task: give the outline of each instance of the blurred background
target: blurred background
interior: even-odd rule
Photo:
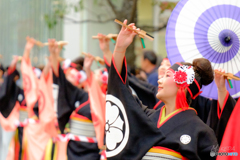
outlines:
[[[121,21],[128,18],[128,23],[132,22],[136,23],[136,26],[155,37],[153,42],[145,38],[146,50],[153,50],[159,57],[159,59],[166,57],[165,38],[166,28],[167,22],[172,10],[177,4],[178,0],[20,0],[0,0],[0,17],[1,21],[0,26],[0,62],[2,62],[5,67],[10,64],[13,55],[22,55],[26,41],[26,36],[32,37],[41,42],[47,42],[48,38],[53,38],[60,40],[68,41],[69,43],[63,50],[61,54],[62,58],[68,58],[73,59],[81,55],[81,52],[87,52],[102,57],[102,53],[99,47],[98,40],[92,39],[92,36],[96,35],[99,33],[107,34],[111,33],[116,34],[119,32],[121,26],[115,23],[113,19],[117,19]],[[140,64],[140,58],[143,51],[140,40],[137,36],[133,44],[129,47],[126,55],[127,57],[128,64],[139,66]],[[37,66],[45,63],[45,57],[49,55],[47,47],[34,47],[31,56],[33,66]],[[110,47],[112,52],[115,44],[111,43]]]

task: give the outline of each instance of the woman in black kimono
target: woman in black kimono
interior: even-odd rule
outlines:
[[[213,71],[210,62],[205,59],[198,59],[194,60],[193,64],[187,63],[179,64],[181,63],[174,64],[165,74],[163,78],[158,80],[159,86],[157,97],[165,103],[165,106],[157,110],[152,110],[141,104],[139,100],[131,94],[129,88],[125,55],[126,48],[130,45],[136,33],[123,26],[118,36],[109,75],[108,92],[106,99],[106,125],[105,129],[107,150],[106,151],[107,159],[176,159],[191,159],[198,160],[202,159],[206,160],[213,159],[217,157],[211,157],[210,153],[213,147],[218,145],[216,137],[212,129],[199,119],[195,110],[188,105],[192,99],[199,95],[202,85],[207,85],[213,81]],[[136,30],[134,23],[129,26]],[[128,23],[125,19],[124,24]],[[143,110],[139,110],[140,106]]]
[[[128,73],[128,78],[130,87],[135,91],[138,97],[142,102],[145,105],[150,109],[156,109],[160,108],[165,105],[164,104],[164,103],[157,98],[156,95],[158,91],[158,87],[152,85],[147,82],[141,80],[136,77],[129,72]],[[211,105],[211,100],[207,98],[200,96],[199,96],[195,98],[197,99],[192,100],[192,104],[191,105],[198,113],[198,115],[203,122],[206,123],[209,113]],[[111,62],[112,54],[112,53],[109,48],[109,39],[104,36],[106,35],[100,34],[97,35],[102,38],[99,39],[99,46],[103,53],[106,66],[107,70],[109,71]],[[164,58],[162,63],[158,70],[158,74],[159,76],[163,76],[165,72],[166,68],[167,68],[171,67],[169,66],[170,62],[169,62],[168,58]]]
[[[58,58],[60,50],[55,40],[49,40],[49,49],[51,56],[51,60],[53,71],[53,82],[59,86],[57,105],[58,124],[61,132],[63,135],[65,126],[69,121],[70,125],[70,135],[77,137],[72,139],[68,142],[67,150],[67,154],[68,160],[82,159],[89,160],[99,160],[100,158],[99,150],[96,141],[94,127],[92,121],[90,106],[89,102],[88,93],[83,90],[78,88],[71,83],[67,80],[64,73],[59,64]],[[81,137],[83,137],[84,141],[81,140]],[[79,137],[80,141],[76,139]]]
[[[16,85],[16,81],[20,78],[20,74],[19,73],[16,69],[16,66],[18,59],[19,58],[15,57],[12,62],[5,74],[3,76],[3,82],[1,87],[0,85],[0,111],[2,115],[6,118],[10,115],[16,104],[17,103],[19,103],[22,109],[26,107],[26,104],[23,90]],[[18,126],[16,132],[17,130],[18,136],[18,141],[15,142],[20,144],[19,145],[15,144],[16,145],[15,150],[16,148],[16,154],[18,151],[19,155],[15,155],[16,160],[17,159],[21,159],[22,151],[23,128],[24,127]],[[26,118],[28,118],[22,115],[25,115],[23,111],[19,111],[20,115],[19,120],[20,121],[22,122]]]

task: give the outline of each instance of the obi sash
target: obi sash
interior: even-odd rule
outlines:
[[[169,159],[174,160],[188,160],[179,153],[173,150],[167,148],[161,147],[154,147],[150,149],[142,159],[143,160],[171,160]]]
[[[77,114],[75,112],[70,118],[70,134],[76,136],[84,137],[95,138],[96,136],[94,126],[92,122],[92,121],[85,117]]]

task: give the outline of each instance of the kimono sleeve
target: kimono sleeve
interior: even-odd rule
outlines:
[[[97,79],[93,73],[91,73],[91,75],[89,79],[88,80],[89,87],[88,91],[90,103],[91,112],[92,116],[92,120],[94,125],[95,130],[99,148],[101,148],[103,145],[104,137],[105,119],[105,112],[106,100],[105,102],[106,96],[102,91],[99,84],[98,83]]]
[[[146,114],[141,107],[142,107],[133,96],[128,84],[127,75],[126,59],[124,58],[122,70],[121,75],[118,71],[115,66],[115,62],[113,57],[111,67],[109,73],[108,88],[108,92],[106,96],[106,122],[105,126],[106,144],[106,155],[108,160],[127,159],[141,159],[146,153],[155,143],[164,138],[163,134],[159,131],[157,127]]]
[[[208,129],[210,130],[205,130],[205,131],[201,133],[203,134],[199,134],[198,149],[198,153],[201,159],[208,160],[214,160],[216,159],[216,155],[211,155],[216,152],[215,151],[214,149],[219,146],[218,145],[218,144],[215,136],[212,130]]]
[[[221,145],[222,138],[227,124],[233,110],[236,103],[236,102],[227,92],[227,95],[226,95],[222,109],[221,111],[218,101],[214,100],[213,101],[209,115],[207,123],[214,131],[217,137],[219,145],[220,143]]]
[[[59,86],[58,98],[57,102],[58,106],[57,107],[57,111],[59,127],[62,133],[63,133],[66,124],[69,120],[69,118],[72,112],[80,105],[88,101],[88,94],[83,90],[78,88],[73,85],[66,79],[62,69],[59,66],[59,77],[55,77],[57,76],[53,75],[53,80],[56,84],[56,80]]]
[[[212,100],[209,99],[201,96],[197,96],[196,99],[192,100],[191,107],[193,107],[197,112],[200,119],[205,123],[207,122],[208,117],[212,103]]]
[[[148,108],[153,109],[156,104],[159,100],[156,98],[156,94],[158,89],[158,87],[152,85],[146,82],[140,80],[134,76],[129,73],[128,71],[128,75],[129,85],[133,88],[137,95],[144,105],[148,106]]]
[[[129,85],[136,93],[138,97],[142,102],[142,104],[143,104],[147,106],[151,109],[154,107],[159,100],[156,98],[156,94],[158,89],[157,87],[150,84],[146,82],[140,80],[133,75],[128,71],[127,73],[129,84]],[[105,65],[107,69],[108,73],[110,69],[110,65],[105,57],[104,56]]]
[[[20,91],[20,88],[16,85],[14,81],[14,77],[17,75],[17,71],[16,70],[12,71],[8,70],[8,75],[4,76],[4,81],[0,88],[0,111],[5,118],[7,118],[11,112],[15,105],[18,98],[18,95]]]

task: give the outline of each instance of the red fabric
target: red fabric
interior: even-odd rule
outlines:
[[[75,111],[75,113],[74,111],[72,115],[71,113],[70,120],[72,118],[76,118],[84,120],[89,120],[90,121],[88,118],[81,115],[77,114],[77,111]]]
[[[184,110],[186,110],[188,107],[188,105],[186,97],[184,90],[185,88],[184,87],[180,87],[178,90],[176,98],[176,107],[177,109],[182,108]]]
[[[94,143],[95,141],[91,138],[87,138],[89,142],[90,143]]]
[[[159,102],[152,108],[155,109],[162,103],[162,102],[160,99]]]
[[[202,92],[203,91],[199,91],[193,98],[192,96],[192,99],[196,99],[196,97],[200,95]]]
[[[92,119],[96,134],[96,136],[98,143],[98,147],[101,148],[103,147],[104,136],[105,122],[105,107],[106,103],[105,98],[106,100],[106,95],[102,92],[100,87],[97,81],[97,79],[93,73],[91,73],[91,77],[88,81],[89,85],[89,94],[90,104]]]
[[[33,71],[31,64],[30,59],[27,59],[23,57],[21,65],[21,70],[23,78],[23,88],[26,101],[26,102],[28,109],[29,117],[32,117],[34,115],[33,108],[35,104],[37,101],[37,93],[38,89],[37,82],[37,78]]]
[[[227,125],[220,147],[219,152],[230,152],[228,153],[237,152],[238,154],[238,156],[219,156],[218,155],[217,160],[239,160],[240,148],[240,137],[239,139],[240,131],[240,115],[239,117],[240,109],[240,101],[239,99],[232,113]]]
[[[165,106],[164,106],[160,109],[159,120],[158,118],[157,128],[160,128],[161,125],[160,124],[161,119],[162,115],[163,109]]]
[[[8,73],[9,76],[11,74],[15,71],[16,67],[17,66],[12,67],[10,66],[8,69],[7,73]]]
[[[90,103],[89,100],[79,105],[77,109],[74,111],[77,112],[83,107]],[[78,115],[78,114],[77,113],[77,115]]]
[[[100,160],[107,160],[106,154],[106,150],[104,150],[101,152],[101,156]]]
[[[168,148],[158,146],[155,146],[151,148],[158,149],[168,151],[173,152],[177,154],[182,156],[182,160],[189,160],[187,158],[183,157],[180,153]]]

